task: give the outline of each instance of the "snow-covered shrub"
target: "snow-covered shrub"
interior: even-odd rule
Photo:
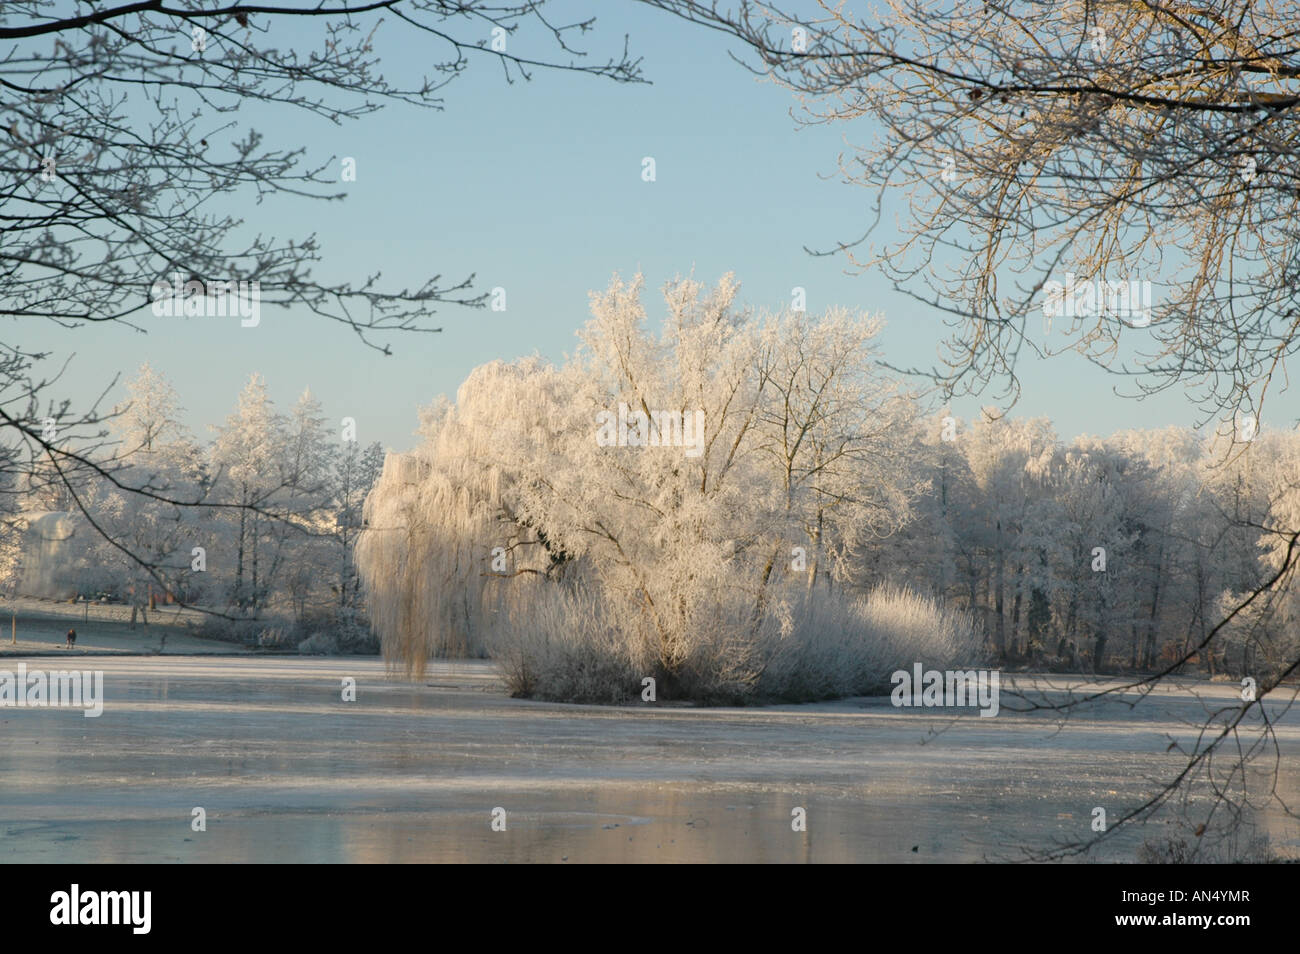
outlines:
[[[978,662],[984,656],[983,639],[969,614],[943,605],[937,600],[898,587],[882,586],[873,591],[859,606],[867,630],[877,638],[880,655],[873,670],[892,672],[918,662],[926,663],[928,667],[941,669]]]
[[[196,635],[201,638],[236,643],[248,646],[257,646],[262,635],[268,628],[268,621],[253,619],[240,620],[213,615],[205,615],[196,628]]]
[[[516,696],[589,703],[622,703],[634,699],[641,691],[640,681],[652,665],[644,643],[598,600],[584,594],[567,592],[551,587],[534,586],[529,600],[513,600],[496,621],[488,641],[512,695]]]
[[[982,638],[967,614],[943,608],[935,600],[895,587],[881,587],[862,598],[833,597],[811,599],[801,592],[792,607],[779,606],[755,628],[747,601],[718,594],[718,599],[698,608],[697,626],[678,666],[668,671],[654,650],[655,636],[637,623],[641,620],[589,596],[572,596],[554,587],[538,587],[535,597],[493,622],[493,647],[511,694],[551,700],[615,703],[636,702],[646,676],[655,678],[657,698],[685,698],[709,703],[736,704],[752,701],[808,701],[862,694],[888,694],[892,672],[921,663],[928,669],[969,668],[983,660]]]
[[[737,600],[696,603],[691,637],[681,640],[675,666],[668,667],[661,653],[661,638],[648,617],[631,607],[594,595],[586,589],[575,595],[553,587],[537,587],[535,600],[512,607],[509,613],[493,620],[491,646],[513,694],[560,701],[620,703],[640,699],[645,677],[654,678],[656,698],[684,698],[713,703],[740,703],[752,697],[761,669],[755,639],[749,634],[748,611]]]
[[[512,695],[559,701],[599,703],[625,703],[639,700],[646,676],[655,679],[656,698],[685,698],[718,703],[740,703],[752,696],[760,669],[753,641],[741,637],[740,618],[703,620],[694,638],[684,641],[682,657],[672,671],[666,668],[657,650],[658,636],[644,615],[587,593],[576,594],[553,587],[537,587],[533,600],[513,606],[493,621],[490,646]]]
[[[342,615],[336,620],[334,630],[340,651],[347,654],[366,655],[378,655],[381,650],[379,639],[364,622],[353,615]]]
[[[318,633],[310,636],[298,644],[298,653],[306,655],[337,655],[340,651],[337,637],[328,633]]]

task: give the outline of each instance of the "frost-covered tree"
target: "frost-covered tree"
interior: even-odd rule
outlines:
[[[194,457],[192,441],[188,430],[179,420],[184,409],[180,406],[179,397],[170,381],[147,362],[138,369],[135,377],[126,383],[127,403],[115,410],[114,427],[123,445],[122,452],[127,456],[140,452],[150,454],[173,453]]]
[[[285,421],[275,410],[262,378],[254,373],[238,398],[236,409],[217,430],[211,456],[214,496],[220,502],[234,505],[225,515],[208,551],[209,570],[227,581],[229,604],[253,615],[266,603],[281,555],[272,538],[272,513],[277,497],[287,490]]]
[[[267,528],[275,558],[268,578],[272,586],[281,579],[299,620],[306,614],[308,606],[318,600],[324,602],[324,579],[331,562],[330,534],[332,529],[330,485],[330,471],[334,450],[321,404],[308,390],[304,391],[284,420],[283,460],[279,461],[284,488],[272,499],[272,509],[280,517]],[[276,572],[282,564],[283,574]]]
[[[363,510],[366,497],[382,472],[384,453],[381,445],[376,441],[361,451],[358,441],[344,441],[334,457],[331,474],[331,496],[334,516],[333,533],[333,557],[329,573],[334,581],[331,585],[341,614],[354,615],[360,604],[360,582],[355,561],[355,547],[364,525]]]
[[[26,523],[21,514],[25,501],[25,495],[21,488],[21,472],[18,462],[18,452],[0,442],[0,595],[10,598],[16,595],[22,572],[23,537],[26,531]]]
[[[990,408],[955,442],[965,458],[979,504],[967,513],[966,567],[971,579],[972,601],[986,602],[985,617],[995,653],[1005,654],[1008,648],[1008,625],[1011,614],[1008,596],[1014,604],[1017,624],[1024,593],[1025,569],[1033,565],[1038,550],[1026,538],[1027,522],[1039,486],[1034,473],[1054,447],[1055,435],[1046,419],[1006,419]]]
[[[145,620],[156,596],[190,597],[196,594],[195,578],[191,572],[191,550],[204,536],[203,527],[209,515],[198,509],[178,506],[174,500],[203,501],[208,485],[203,455],[180,420],[183,411],[173,385],[146,362],[127,384],[128,401],[117,409],[113,421],[119,449],[115,456],[122,462],[111,480],[94,480],[91,494],[82,502],[85,516],[100,532],[92,536],[99,557],[95,562],[103,587],[132,603],[132,621],[140,611]]]
[[[819,318],[796,312],[769,321],[763,328],[759,353],[758,379],[761,395],[755,438],[762,462],[783,498],[777,505],[793,523],[774,543],[773,565],[791,539],[806,541],[809,590],[819,580],[851,579],[863,545],[895,533],[910,514],[910,504],[920,490],[920,482],[898,478],[912,470],[917,435],[914,407],[896,384],[871,370],[865,360],[874,355],[871,342],[883,325],[879,320],[866,321],[842,309],[833,309]]]
[[[649,325],[640,277],[592,295],[592,314],[573,357],[557,368],[534,359],[485,365],[470,375],[453,404],[438,404],[425,415],[425,444],[411,455],[391,456],[369,501],[359,556],[386,651],[417,671],[430,651],[467,643],[477,649],[511,599],[554,584],[589,595],[605,609],[633,657],[671,684],[703,672],[738,689],[754,679],[758,633],[784,620],[785,629],[815,579],[840,576],[861,541],[901,525],[918,488],[896,453],[914,427],[912,405],[875,371],[871,344],[879,323],[843,312],[758,316],[735,307],[736,286],[729,275],[710,291],[689,279],[665,287],[666,318],[658,331]]]
[[[1300,545],[1295,528],[1300,527],[1297,496],[1300,491],[1300,433],[1264,432],[1226,464],[1212,470],[1217,483],[1218,534],[1212,554],[1220,589],[1218,613],[1234,614],[1225,628],[1222,652],[1225,668],[1240,676],[1267,674],[1275,680],[1300,668],[1300,596],[1297,592],[1294,559]],[[1223,452],[1224,438],[1220,436],[1213,451]]]
[[[847,562],[852,575],[851,586],[860,590],[883,582],[935,596],[945,601],[959,600],[957,561],[961,552],[955,533],[959,522],[958,512],[968,499],[969,480],[961,457],[943,437],[942,421],[949,415],[919,418],[910,442],[905,438],[899,442],[906,459],[903,465],[923,490],[911,504],[911,516],[896,532],[876,537],[867,543]]]
[[[1145,500],[1140,534],[1130,568],[1135,576],[1130,598],[1135,612],[1130,627],[1129,668],[1150,670],[1156,667],[1166,641],[1172,646],[1186,647],[1197,621],[1193,566],[1196,561],[1193,542],[1199,528],[1205,527],[1213,515],[1198,504],[1204,497],[1198,470],[1203,453],[1202,441],[1189,429],[1171,427],[1161,430],[1130,431],[1111,436],[1109,443],[1130,457],[1147,462],[1145,473],[1151,476],[1142,489]]]

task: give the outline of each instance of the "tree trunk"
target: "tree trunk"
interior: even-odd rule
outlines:
[[[251,556],[251,586],[250,601],[256,618],[259,599],[259,592],[258,565],[259,549],[258,518],[255,514],[252,527]]]
[[[1004,591],[1005,554],[1002,539],[1002,528],[1001,521],[997,522],[997,554],[995,567],[994,592],[994,609],[996,616],[996,646],[999,658],[1006,658],[1006,642],[1004,608]]]
[[[1151,608],[1147,626],[1146,643],[1144,650],[1145,664],[1148,669],[1155,669],[1156,645],[1156,626],[1161,588],[1161,572],[1163,568],[1163,546],[1157,556],[1156,572],[1154,578]]]
[[[774,551],[764,570],[761,580],[758,594],[751,618],[752,630],[756,635],[766,606],[766,588],[780,552],[779,546]]]
[[[1020,639],[1020,626],[1024,567],[1022,564],[1018,564],[1015,575],[1015,592],[1013,603],[1011,625],[1011,643],[1013,653],[1019,656],[1027,655],[1027,643],[1022,649]]]
[[[237,606],[242,610],[244,606],[243,580],[244,576],[246,517],[246,511],[242,506],[240,509],[236,572],[235,577],[234,596]]]

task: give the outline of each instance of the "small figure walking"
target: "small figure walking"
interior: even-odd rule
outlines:
[[[66,648],[70,649],[74,648],[76,637],[76,632],[74,628],[70,628],[67,632],[66,637]]]

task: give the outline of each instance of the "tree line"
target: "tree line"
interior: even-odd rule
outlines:
[[[261,377],[254,374],[239,395],[234,410],[203,444],[181,422],[182,409],[174,387],[146,363],[127,385],[128,400],[109,413],[100,440],[72,452],[75,466],[50,454],[36,466],[10,472],[2,495],[5,547],[0,557],[5,593],[57,598],[107,599],[129,603],[144,623],[159,600],[200,606],[218,615],[208,627],[221,634],[278,641],[289,637],[267,621],[283,621],[303,632],[314,625],[357,640],[364,629],[353,547],[361,528],[361,506],[383,463],[378,443],[363,447],[355,438],[356,422],[345,418],[337,428],[328,423],[319,401],[307,390],[284,414],[276,408]],[[58,421],[50,418],[50,440],[58,442]]]
[[[575,656],[622,654],[671,677],[755,657],[767,626],[789,633],[815,627],[826,606],[840,608],[881,587],[898,587],[974,618],[988,657],[1000,664],[1083,671],[1204,669],[1208,674],[1279,672],[1295,658],[1300,610],[1291,584],[1300,507],[1300,432],[1255,428],[1141,430],[1061,441],[1047,419],[1003,417],[990,407],[970,422],[956,419],[882,369],[873,345],[881,320],[840,309],[817,316],[796,312],[760,316],[736,305],[737,285],[728,275],[713,289],[680,279],[665,286],[666,319],[655,329],[641,301],[642,281],[615,281],[597,296],[577,353],[558,367],[535,358],[486,364],[472,372],[453,401],[442,399],[423,411],[423,443],[409,454],[391,455],[370,498],[358,559],[374,594],[375,624],[390,654],[418,670],[430,654],[487,654],[513,646],[522,628],[537,628],[541,606],[560,599],[547,638],[563,641],[589,625],[618,635]],[[603,441],[599,425],[613,410],[642,422],[699,416],[705,433],[691,448],[650,439]]]

